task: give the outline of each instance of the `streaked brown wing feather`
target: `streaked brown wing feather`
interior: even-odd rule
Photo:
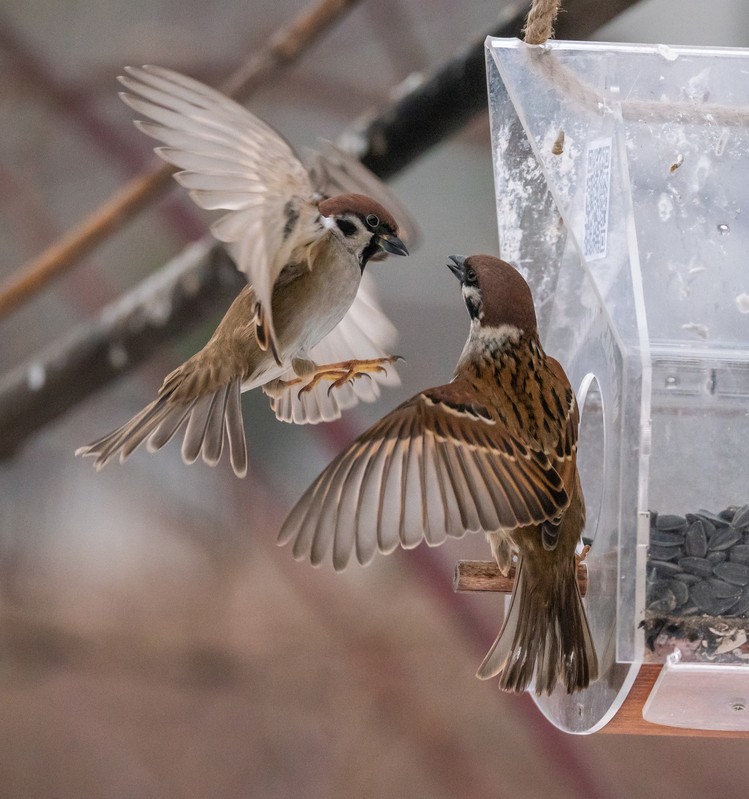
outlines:
[[[469,531],[509,529],[554,519],[569,503],[569,495],[558,472],[547,454],[512,435],[493,411],[478,400],[475,393],[457,381],[452,384],[423,392],[394,410],[357,439],[325,469],[292,510],[279,535],[279,544],[293,542],[293,556],[320,564],[332,549],[334,568],[341,570],[354,552],[361,565],[370,562],[377,551],[388,553],[398,546],[413,547],[425,538],[433,546],[448,537],[460,537]]]
[[[547,450],[568,494],[573,495],[575,483],[579,481],[576,463],[579,422],[579,411],[575,394],[561,365],[554,359],[547,355],[546,360],[548,379],[544,382],[545,398],[548,406],[554,410],[558,415],[551,427],[553,431],[561,431],[561,435],[551,436],[545,443]],[[553,550],[556,546],[560,530],[558,517],[541,525],[542,538],[544,549]],[[578,486],[582,502],[582,494]]]

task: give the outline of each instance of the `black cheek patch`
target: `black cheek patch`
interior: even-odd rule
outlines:
[[[468,312],[471,319],[478,319],[480,311],[480,303],[475,300],[470,296],[466,296],[465,301]]]
[[[360,260],[360,264],[362,271],[370,258],[377,253],[380,249],[379,245],[375,241],[375,237],[373,236],[369,244],[365,248],[362,253]]]
[[[338,227],[343,234],[348,237],[353,236],[357,231],[356,225],[348,220],[344,219],[339,219],[337,222]]]

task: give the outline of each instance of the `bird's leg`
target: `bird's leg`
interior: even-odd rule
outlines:
[[[327,393],[363,375],[369,376],[373,373],[386,373],[386,366],[396,363],[399,360],[405,360],[400,356],[390,356],[381,358],[345,361],[336,363],[317,366],[306,383],[299,391],[299,396],[312,390],[323,380],[332,381]]]
[[[292,368],[295,374],[300,378],[306,378],[314,374],[320,369],[315,362],[307,358],[301,357],[294,357],[291,362]]]
[[[294,385],[298,384],[303,381],[301,378],[297,378],[287,381],[278,378],[263,384],[262,389],[266,395],[273,399],[278,399],[284,394],[287,389]]]
[[[269,396],[273,398],[278,398],[287,390],[291,387],[304,382],[309,376],[314,375],[318,367],[312,360],[300,357],[292,358],[291,364],[294,373],[298,376],[290,380],[274,379],[263,385],[263,391]]]

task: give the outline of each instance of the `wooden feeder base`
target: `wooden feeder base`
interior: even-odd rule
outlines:
[[[695,729],[667,726],[650,723],[643,718],[643,707],[649,696],[662,669],[661,664],[642,664],[636,679],[621,707],[612,719],[600,732],[611,734],[663,735],[720,738],[749,738],[749,731],[726,731]],[[501,575],[495,563],[480,561],[460,561],[456,566],[454,580],[455,591],[487,591],[503,593],[511,593],[514,582],[514,569],[507,578]],[[578,583],[584,595],[587,585],[587,576],[585,564],[578,566]]]

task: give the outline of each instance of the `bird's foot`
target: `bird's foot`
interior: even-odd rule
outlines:
[[[575,563],[577,569],[580,565],[584,562],[591,547],[588,544],[584,545],[579,553],[575,553]]]
[[[320,365],[299,390],[299,396],[312,390],[323,380],[332,381],[328,389],[328,395],[334,389],[342,386],[364,375],[371,378],[372,373],[386,373],[386,367],[404,359],[400,356],[390,356],[382,358],[346,361],[330,364]],[[287,387],[295,384],[303,380],[302,377],[292,381],[287,381]]]

